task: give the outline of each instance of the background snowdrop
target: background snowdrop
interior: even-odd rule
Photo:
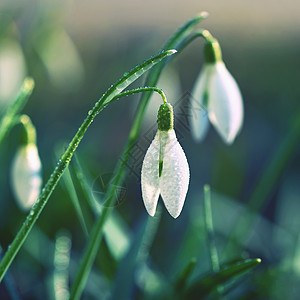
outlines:
[[[38,154],[38,150],[36,144],[36,136],[35,129],[32,124],[28,116],[23,115],[20,119],[20,121],[23,126],[22,143],[19,147],[17,151],[13,160],[11,172],[11,184],[14,195],[17,203],[21,210],[26,211],[30,209],[37,199],[40,193],[41,189],[42,180],[41,173],[41,162]]]
[[[190,122],[192,134],[195,140],[201,142],[205,137],[209,127],[209,121],[211,122],[225,143],[232,144],[237,135],[241,129],[243,121],[243,100],[238,85],[226,67],[222,59],[221,51],[219,43],[214,39],[210,39],[205,46],[205,63],[202,70],[197,79],[192,92],[190,107]]]

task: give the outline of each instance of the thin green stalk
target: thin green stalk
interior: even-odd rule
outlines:
[[[85,238],[88,239],[91,225],[88,221],[88,217],[81,206],[80,201],[79,201],[75,186],[71,177],[71,175],[69,169],[67,168],[65,172],[65,174],[62,181],[64,188],[69,195],[70,198],[74,207],[76,213],[80,224],[84,234]]]
[[[42,191],[37,201],[33,207],[9,248],[8,249],[0,263],[0,283],[6,272],[25,240],[39,216],[56,186],[69,163],[73,155],[84,135],[86,131],[97,115],[109,102],[113,100],[116,95],[137,79],[157,63],[168,56],[174,54],[176,50],[169,50],[152,57],[134,68],[129,72],[124,74],[115,84],[110,87],[107,91],[98,101],[93,108],[89,111],[88,115],[78,130],[73,139],[70,143],[69,146],[58,162],[56,167]]]
[[[71,175],[71,177],[76,179],[76,183],[79,185],[83,198],[86,202],[87,205],[94,215],[98,216],[99,214],[100,208],[99,210],[99,205],[96,201],[92,196],[90,192],[90,188],[87,183],[87,180],[86,175],[83,170],[80,162],[78,158],[79,157],[75,155],[73,162],[69,167]]]
[[[220,271],[219,259],[218,256],[217,249],[215,241],[213,225],[211,206],[211,195],[210,186],[205,184],[204,189],[204,208],[205,222],[208,240],[208,244],[209,248],[210,256],[211,267],[212,271],[216,273]]]
[[[271,157],[269,162],[266,166],[259,179],[248,202],[247,212],[239,217],[231,234],[228,240],[225,254],[230,254],[235,252],[233,251],[238,251],[248,237],[249,230],[251,230],[255,218],[255,214],[262,210],[269,201],[270,200],[270,196],[276,184],[290,160],[300,142],[300,111],[298,111],[295,117],[292,121],[283,140],[276,149]],[[239,247],[234,241],[238,241]]]
[[[213,37],[208,30],[204,29],[200,29],[192,33],[185,38],[180,45],[176,48],[178,52],[181,52],[182,50],[196,39],[200,37],[204,38],[206,41],[210,41],[214,38]]]
[[[90,240],[85,250],[84,255],[74,281],[71,291],[70,299],[79,299],[83,290],[92,266],[99,248],[103,233],[103,225],[110,211],[107,207],[113,207],[116,195],[116,187],[122,185],[125,170],[130,154],[139,135],[143,118],[152,93],[143,93],[139,105],[137,113],[126,144],[122,153],[121,158],[114,172],[115,175],[110,183],[104,199],[107,204],[102,213],[96,222],[93,229]],[[176,48],[189,33],[193,28],[197,24],[202,20],[207,17],[207,13],[202,13],[190,20],[177,30],[173,36],[168,40],[163,48],[167,50],[172,48]],[[155,86],[165,65],[166,64],[162,62],[152,69],[147,78],[145,85],[151,86]]]
[[[215,241],[213,222],[212,216],[211,201],[211,193],[210,186],[205,184],[204,189],[204,211],[205,223],[207,234],[208,242],[210,257],[211,268],[214,273],[218,273],[220,270],[219,258]],[[219,300],[222,294],[223,288],[224,287],[220,286],[216,289],[219,295]]]
[[[34,88],[34,80],[31,78],[26,78],[23,83],[18,96],[14,102],[9,106],[6,112],[2,118],[0,122],[0,146],[1,144],[11,128],[15,125],[16,117],[18,115],[25,105]]]

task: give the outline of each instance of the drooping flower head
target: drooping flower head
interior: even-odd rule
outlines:
[[[28,116],[23,115],[20,120],[24,127],[22,142],[17,151],[15,156],[13,160],[11,174],[11,183],[12,189],[14,193],[15,199],[18,205],[22,210],[26,211],[30,209],[37,199],[40,193],[42,181],[41,172],[41,162],[38,154],[38,150],[36,144],[35,129],[32,124]]]
[[[177,218],[180,214],[182,210],[187,192],[189,183],[189,168],[186,157],[183,150],[177,140],[175,132],[173,128],[173,108],[169,103],[165,103],[160,106],[158,114],[158,130],[154,139],[148,149],[143,162],[141,176],[142,197],[147,211],[153,217],[156,210],[158,200],[160,194],[168,211],[172,217]]]
[[[217,39],[211,38],[206,42],[205,49],[205,64],[197,79],[193,89],[190,108],[190,122],[192,134],[195,140],[200,142],[204,139],[207,133],[210,121],[226,144],[232,144],[237,135],[240,131],[243,123],[243,102],[240,90],[236,82],[227,69],[222,59],[221,49]]]

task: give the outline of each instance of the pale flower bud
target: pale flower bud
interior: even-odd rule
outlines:
[[[41,174],[41,164],[36,145],[31,143],[31,144],[24,145],[20,146],[14,158],[12,166],[11,179],[11,183],[13,192],[18,205],[21,209],[25,211],[29,210],[36,201],[40,193],[42,181]]]
[[[187,192],[189,183],[189,168],[186,157],[183,150],[177,140],[173,126],[173,113],[172,108],[167,102],[160,107],[158,118],[158,126],[159,128],[153,141],[148,149],[143,162],[141,176],[142,196],[147,211],[149,215],[154,216],[156,209],[159,196],[160,194],[168,211],[172,217],[177,218],[180,214],[182,210]]]
[[[204,139],[208,129],[209,120],[220,135],[224,142],[231,145],[240,131],[243,123],[243,102],[240,90],[236,82],[226,67],[221,57],[221,51],[218,43],[215,41],[207,44],[211,47],[206,47],[206,62],[199,76],[196,81],[192,94],[190,109],[190,122],[192,134],[195,140],[200,142]]]

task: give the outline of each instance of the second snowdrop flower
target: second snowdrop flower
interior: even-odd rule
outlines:
[[[41,173],[41,164],[36,143],[36,136],[35,129],[32,124],[29,117],[24,114],[20,119],[20,121],[23,126],[23,135],[22,143],[17,151],[13,161],[11,175],[11,183],[15,198],[18,205],[23,211],[29,210],[36,201],[40,193],[41,189],[42,180]]]
[[[212,38],[205,44],[205,63],[203,68],[196,81],[192,94],[190,109],[190,119],[192,135],[196,141],[202,141],[205,137],[208,130],[209,121],[210,121],[226,144],[232,144],[235,138],[241,129],[243,121],[243,103],[241,94],[238,86],[235,80],[227,69],[222,59],[220,46],[217,40]]]
[[[177,140],[175,132],[173,128],[173,111],[172,106],[166,102],[160,106],[158,114],[158,130],[153,141],[148,149],[143,162],[141,176],[142,197],[147,211],[153,217],[156,210],[159,195],[161,195],[166,208],[172,217],[177,218],[180,214],[182,210],[187,192],[189,183],[189,168],[186,157],[183,150]]]

